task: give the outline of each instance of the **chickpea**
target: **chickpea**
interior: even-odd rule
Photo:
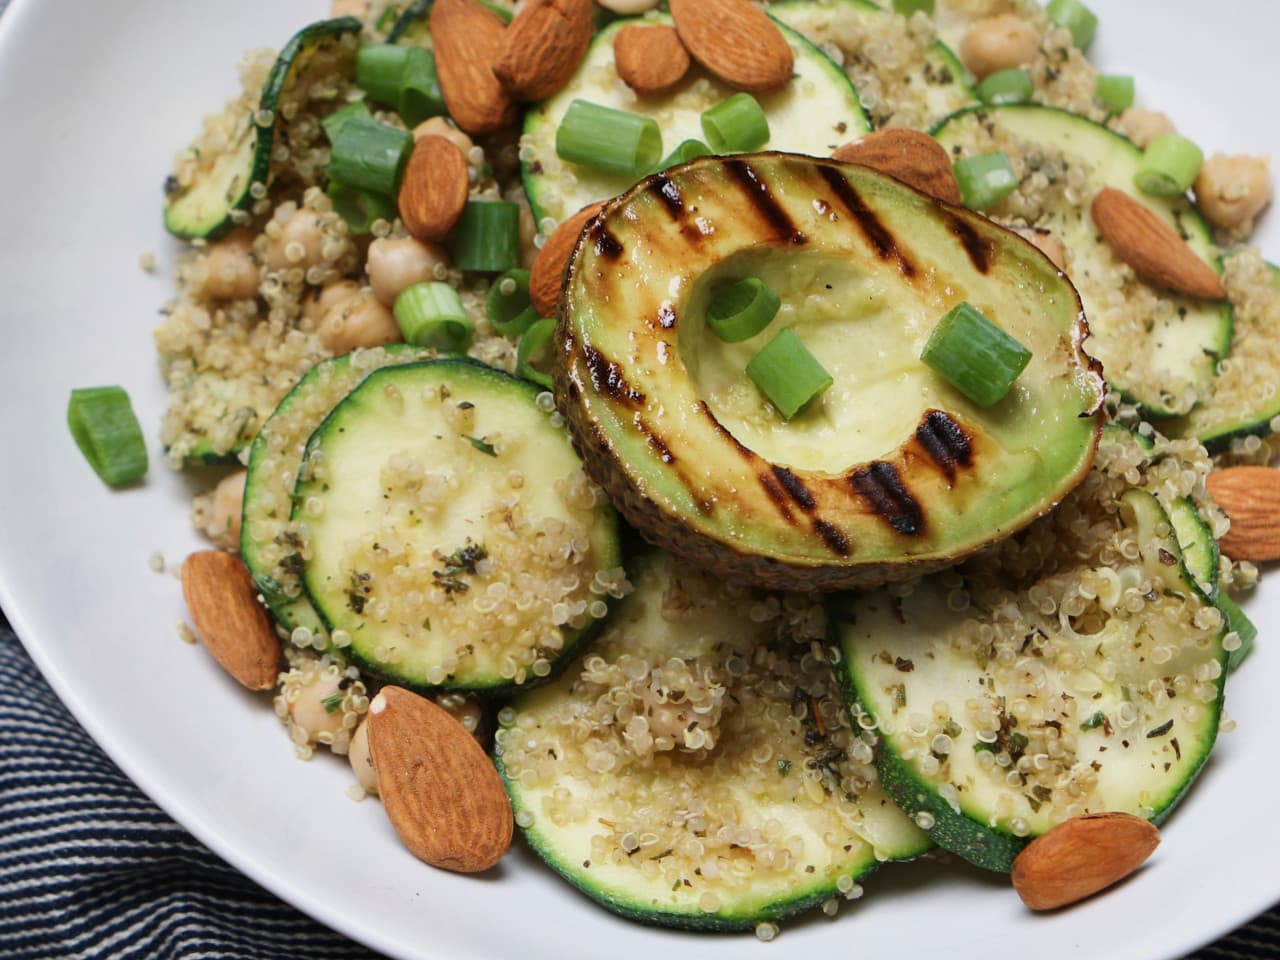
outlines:
[[[1151,141],[1164,134],[1176,132],[1175,124],[1165,113],[1134,107],[1125,110],[1119,117],[1115,124],[1116,128],[1138,146],[1144,149]]]
[[[618,15],[626,16],[642,14],[656,7],[659,0],[596,0],[600,6]]]
[[[1218,227],[1233,228],[1248,225],[1272,200],[1273,188],[1270,176],[1268,158],[1261,156],[1216,154],[1202,164],[1194,186],[1197,203],[1208,220]]]
[[[253,298],[257,295],[259,282],[258,268],[253,255],[252,236],[243,232],[237,232],[209,246],[205,262],[207,272],[204,287],[205,292],[214,299],[236,300]]]
[[[1020,67],[1033,62],[1039,53],[1040,37],[1032,24],[1013,13],[978,19],[970,27],[961,42],[960,57],[965,66],[980,79],[1000,70]]]
[[[1022,228],[1014,231],[1035,246],[1050,259],[1059,270],[1066,270],[1066,248],[1062,239],[1051,231],[1032,228]]]
[[[361,291],[358,295],[340,301],[326,311],[318,329],[319,338],[326,348],[336,355],[348,353],[358,348],[369,348],[402,341],[402,336],[391,309],[376,299],[370,291]]]
[[[413,135],[415,141],[424,136],[432,135],[441,136],[453,142],[461,151],[465,157],[469,157],[471,151],[475,146],[473,141],[468,134],[455,126],[443,116],[436,116],[427,119],[414,128]]]
[[[238,549],[240,541],[244,492],[247,476],[247,470],[238,470],[224,477],[216,486],[212,495],[209,517],[204,529],[205,534],[217,545],[229,549]]]
[[[268,234],[264,261],[270,270],[279,271],[297,267],[304,270],[323,262],[324,235],[320,214],[313,210],[303,208],[296,211],[283,222],[278,235],[273,238]]]
[[[372,762],[369,744],[367,719],[362,719],[352,735],[348,752],[348,759],[357,780],[368,794],[377,795],[379,791],[377,775]]]
[[[436,268],[449,266],[449,256],[445,248],[439,244],[423,243],[412,237],[375,239],[369,246],[366,268],[374,295],[384,306],[391,307],[400,293],[413,284],[437,279]]]
[[[306,732],[310,742],[329,742],[342,730],[344,712],[336,698],[342,696],[342,691],[339,687],[340,673],[332,667],[314,670],[308,678],[296,688],[296,695],[288,702],[288,713],[294,724]],[[336,709],[330,709],[330,705],[337,703]]]
[[[315,295],[306,300],[302,308],[302,314],[314,327],[321,323],[325,314],[335,305],[345,302],[361,292],[361,285],[351,280],[343,280],[327,284]]]

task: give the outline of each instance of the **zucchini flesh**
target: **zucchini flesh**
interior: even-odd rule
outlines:
[[[621,603],[587,655],[552,685],[521,695],[501,716],[495,753],[528,843],[565,879],[611,910],[644,922],[692,929],[733,930],[788,916],[848,890],[880,860],[915,857],[929,848],[928,839],[879,790],[867,740],[851,727],[836,690],[821,608],[808,599],[772,597],[725,584],[688,564],[656,551],[640,557],[631,569],[636,590]]]
[[[555,412],[536,386],[470,360],[440,360],[385,367],[370,374],[335,407],[309,439],[296,486],[291,520],[305,532],[303,580],[310,600],[329,630],[330,640],[365,670],[422,689],[492,691],[547,677],[607,610],[606,599],[622,580],[615,514],[587,479]]]
[[[882,591],[848,599],[838,618],[854,713],[882,734],[877,763],[883,783],[899,805],[929,822],[932,839],[983,868],[1005,871],[1028,840],[1068,817],[1088,812],[1126,811],[1161,822],[1190,785],[1212,747],[1217,731],[1225,669],[1224,620],[1187,570],[1171,521],[1154,493],[1121,479],[1136,460],[1119,444],[1104,444],[1094,473],[1054,516],[954,574],[926,578],[911,593]]]
[[[926,127],[977,100],[971,76],[948,45],[939,39],[926,44],[916,39],[904,18],[894,19],[892,12],[866,0],[784,0],[769,5],[768,13],[821,48],[834,44],[845,57],[845,72],[858,89],[870,89],[872,79],[878,95],[868,110],[875,126],[898,126]],[[890,33],[896,34],[901,45],[915,44],[916,52],[909,63],[886,65],[862,51],[866,38],[881,38]]]
[[[1231,347],[1232,313],[1229,304],[1191,299],[1149,285],[1137,278],[1119,279],[1120,262],[1095,230],[1088,208],[1099,189],[1110,186],[1134,195],[1133,179],[1143,152],[1124,137],[1082,116],[1038,104],[973,107],[945,119],[933,133],[956,157],[1004,149],[1014,160],[1016,173],[1025,180],[1036,173],[1046,179],[1045,201],[1041,209],[1024,209],[1021,192],[984,212],[1005,224],[1035,217],[1032,226],[1051,230],[1069,249],[1068,274],[1080,294],[1090,326],[1089,352],[1100,360],[1112,386],[1154,418],[1184,414],[1211,393],[1218,363]],[[1136,198],[1184,235],[1192,250],[1219,269],[1212,235],[1202,217],[1186,199],[1142,196]]]
[[[556,131],[574,99],[654,118],[661,124],[664,156],[687,139],[704,140],[700,114],[729,97],[735,90],[693,68],[679,89],[667,95],[636,99],[617,76],[612,45],[617,32],[630,23],[672,23],[664,14],[615,21],[596,35],[573,79],[557,94],[526,110],[521,152],[524,186],[537,221],[544,228],[546,219],[559,223],[590,203],[618,195],[632,185],[632,178],[562,161],[555,151]],[[793,51],[795,62],[793,79],[783,90],[757,97],[770,123],[770,139],[766,148],[826,157],[841,144],[861,137],[871,128],[853,86],[838,66],[803,37],[784,25],[782,29]]]
[[[355,45],[342,46],[341,37],[358,35],[363,26],[356,17],[344,17],[310,24],[294,35],[282,48],[265,81],[256,108],[247,96],[209,123],[221,128],[221,136],[212,141],[204,137],[204,147],[194,143],[179,161],[179,172],[165,182],[164,226],[176,237],[217,239],[235,226],[234,211],[250,211],[256,201],[250,188],[256,183],[269,187],[272,177],[272,154],[279,111],[288,90],[315,60],[348,59],[354,64]]]
[[[305,628],[314,646],[323,647],[328,633],[306,594],[301,578],[304,556],[309,552],[305,529],[291,520],[293,488],[302,466],[307,440],[333,408],[368,374],[385,366],[427,358],[432,352],[402,344],[357,351],[317,363],[284,398],[254,437],[249,455],[241,529],[241,555],[267,605],[286,631]]]

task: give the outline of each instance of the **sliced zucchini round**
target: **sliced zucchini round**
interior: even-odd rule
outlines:
[[[881,860],[917,857],[931,846],[924,834],[878,788],[866,736],[851,727],[836,690],[822,609],[807,599],[770,597],[727,584],[656,550],[631,566],[635,591],[620,604],[588,654],[553,684],[521,695],[500,715],[495,754],[526,839],[548,864],[581,891],[615,912],[644,922],[692,929],[733,930],[783,918],[846,892]]]
[[[536,386],[476,362],[454,359],[385,367],[370,374],[335,407],[309,439],[296,486],[291,521],[301,529],[308,548],[301,573],[309,598],[330,632],[331,643],[367,671],[422,689],[492,691],[547,677],[587,634],[623,583],[616,517],[604,497],[590,484],[549,400]]]
[[[1144,456],[1123,443],[1102,444],[1098,468],[1054,515],[957,572],[925,578],[914,590],[882,591],[849,598],[837,611],[844,668],[859,724],[877,729],[881,738],[876,762],[886,789],[903,808],[925,822],[934,841],[984,868],[1006,871],[1028,840],[1069,817],[1091,812],[1126,811],[1161,823],[1184,793],[1207,758],[1217,733],[1226,663],[1224,619],[1188,571],[1171,521],[1153,492],[1126,484],[1124,473],[1142,468]],[[1143,482],[1161,483],[1155,470]]]
[[[544,227],[548,218],[558,224],[588,204],[620,194],[634,183],[632,178],[562,161],[556,151],[556,132],[571,103],[578,99],[656,119],[661,127],[664,157],[687,139],[706,141],[701,124],[701,113],[732,95],[735,91],[694,66],[679,89],[665,96],[637,98],[615,72],[613,45],[616,34],[630,23],[672,23],[666,14],[654,14],[639,20],[633,18],[616,21],[597,34],[572,81],[558,94],[526,110],[521,153],[524,185],[538,224]],[[840,68],[801,35],[782,26],[795,59],[793,80],[781,91],[757,97],[770,123],[769,149],[825,156],[847,141],[859,138],[871,129],[854,88]]]
[[[619,509],[652,541],[716,570],[772,588],[810,590],[871,586],[941,567],[1009,534],[1051,509],[1087,473],[1101,422],[1103,383],[1082,347],[1081,305],[1070,285],[1038,250],[979,215],[938,202],[865,166],[780,154],[699,159],[648,180],[606,206],[589,226],[568,267],[558,335],[557,396],[592,476],[608,489]],[[967,300],[1033,354],[1010,393],[993,406],[979,406],[948,384],[920,359],[925,345],[944,313]],[[782,329],[790,329],[834,381],[801,415],[785,420],[749,379],[747,365]],[[725,344],[706,324],[707,306],[718,287],[747,277],[758,277],[778,295],[782,304],[770,326],[746,341]]]
[[[845,72],[859,89],[867,86],[862,77],[874,78],[877,92],[874,105],[867,106],[875,125],[926,127],[977,100],[970,73],[960,62],[950,47],[939,39],[924,45],[914,39],[905,20],[891,21],[892,12],[867,0],[782,0],[769,5],[768,13],[819,47],[832,44],[845,55]],[[906,63],[886,63],[864,52],[863,45],[870,38],[881,44],[887,35],[897,35],[904,46],[915,43],[918,52]]]
[[[273,145],[278,112],[288,89],[316,58],[341,57],[354,64],[355,45],[342,46],[342,37],[359,35],[363,24],[355,17],[344,17],[313,23],[297,32],[281,50],[266,79],[256,106],[243,97],[234,112],[226,112],[214,121],[224,128],[219,149],[189,147],[187,157],[190,173],[169,178],[165,188],[164,223],[169,232],[184,239],[203,238],[214,240],[234,227],[232,211],[252,209],[255,199],[250,190],[253,184],[270,185]]]
[[[1197,255],[1220,270],[1211,231],[1186,197],[1164,198],[1139,194],[1133,183],[1143,152],[1128,139],[1084,117],[1056,108],[1025,104],[969,108],[944,120],[933,133],[957,158],[1004,149],[1024,183],[1039,176],[1043,202],[1029,201],[1021,192],[984,212],[998,221],[1010,224],[1030,220],[1030,226],[1048,229],[1062,240],[1068,251],[1068,273],[1083,302],[1090,327],[1089,349],[1101,362],[1110,384],[1153,417],[1167,417],[1185,413],[1211,393],[1218,363],[1231,348],[1232,312],[1228,303],[1192,299],[1146,284],[1126,269],[1098,233],[1088,210],[1094,197],[1105,186],[1128,192],[1180,232]]]
[[[257,433],[250,450],[243,504],[240,553],[267,605],[285,630],[306,629],[314,646],[324,646],[328,633],[306,594],[301,577],[305,556],[309,553],[305,527],[291,520],[294,486],[301,469],[308,439],[333,408],[368,374],[381,367],[428,358],[433,351],[399,344],[353,352],[321,362],[311,369],[282,401]]]

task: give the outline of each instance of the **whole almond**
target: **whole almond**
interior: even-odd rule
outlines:
[[[676,30],[664,24],[641,25],[631,24],[620,30],[615,37],[613,45],[615,64],[619,77],[640,96],[653,96],[669,92],[679,85],[689,70],[692,61]]]
[[[669,8],[680,38],[692,58],[708,71],[732,87],[754,93],[770,92],[785,86],[792,74],[794,59],[790,46],[777,24],[749,0],[670,0]]]
[[[516,99],[532,101],[549,97],[563,88],[573,76],[585,55],[593,33],[593,0],[529,0],[507,28],[493,70],[507,91]]]
[[[554,230],[538,254],[531,268],[529,286],[532,303],[540,317],[555,317],[562,288],[564,270],[581,233],[588,222],[604,206],[602,201],[589,205],[564,221]]]
[[[1206,480],[1209,494],[1230,519],[1230,530],[1220,541],[1221,550],[1233,560],[1259,563],[1280,559],[1280,470],[1258,466],[1237,466],[1213,471]]]
[[[367,732],[372,763],[377,776],[378,792],[395,832],[413,855],[434,866],[463,873],[486,871],[500,860],[512,842],[513,814],[499,774],[481,746],[451,714],[431,701],[402,688],[385,686],[370,703]]]
[[[961,194],[948,153],[934,138],[926,133],[909,129],[895,128],[876,131],[858,140],[839,147],[832,155],[834,159],[862,164],[889,175],[933,197],[954,204],[961,203]]]
[[[474,0],[436,0],[431,9],[429,22],[441,91],[450,115],[462,130],[477,135],[492,132],[512,122],[516,115],[514,105],[492,69],[503,43],[506,25],[497,15]]]
[[[204,550],[189,555],[182,565],[182,586],[185,601],[194,623],[197,635],[224,670],[242,685],[252,690],[266,690],[275,687],[280,672],[282,659],[281,646],[266,612],[257,599],[257,589],[244,563],[234,555],[218,550]]]
[[[1159,830],[1147,820],[1125,813],[1100,813],[1076,817],[1062,822],[1031,842],[1015,859],[1011,877],[1014,888],[1027,906],[1035,910],[1050,910],[1079,901],[1112,885],[1130,874],[1146,861],[1160,842]]]
[[[404,173],[398,197],[398,208],[405,226],[414,237],[423,242],[437,242],[444,239],[457,223],[466,205],[469,192],[469,178],[466,158],[458,146],[444,136],[426,135],[416,139]]]
[[[1204,299],[1223,299],[1227,294],[1216,272],[1194,252],[1176,231],[1142,203],[1122,191],[1105,187],[1093,200],[1091,211],[1095,225],[1115,254],[1145,280],[1189,296]]]

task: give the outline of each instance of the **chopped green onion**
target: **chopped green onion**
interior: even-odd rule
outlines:
[[[688,162],[699,157],[711,155],[713,151],[704,142],[694,139],[687,139],[679,144],[659,165],[659,170],[665,170],[676,165]]]
[[[320,122],[330,142],[334,141],[340,128],[348,121],[354,119],[373,121],[373,116],[367,104],[363,99],[348,104],[335,111]]]
[[[1110,115],[1120,113],[1132,106],[1135,98],[1135,85],[1134,78],[1130,75],[1116,75],[1098,74],[1096,81],[1096,96]]]
[[[1071,31],[1074,45],[1083,51],[1088,49],[1098,26],[1098,18],[1090,9],[1078,0],[1050,0],[1046,8],[1046,12],[1051,20],[1058,25]]]
[[[434,54],[424,48],[412,47],[402,72],[396,105],[397,111],[402,119],[411,129],[430,117],[446,114],[446,108],[436,69]]]
[[[1220,611],[1226,619],[1228,631],[1236,633],[1240,639],[1240,646],[1228,653],[1228,670],[1235,670],[1251,652],[1254,646],[1258,632],[1257,627],[1227,593],[1224,591],[1219,593],[1215,601]]]
[[[779,331],[747,364],[746,371],[749,377],[778,410],[785,420],[789,420],[832,385],[833,379],[811,353],[791,327]]]
[[[455,266],[465,272],[500,273],[514,268],[519,263],[519,206],[515,203],[492,201],[468,201],[452,235],[452,250]]]
[[[702,129],[707,142],[717,154],[748,152],[760,149],[768,143],[770,136],[768,120],[759,104],[750,93],[739,92],[705,111],[701,116]]]
[[[662,156],[662,140],[660,128],[653,119],[575,99],[569,106],[556,133],[556,152],[561,159],[632,177],[643,177],[653,171]]]
[[[355,189],[335,180],[331,180],[326,191],[335,211],[344,219],[353,235],[361,235],[370,234],[374,223],[381,218],[390,224],[398,214],[398,209],[395,201],[383,195]]]
[[[520,337],[538,318],[538,314],[532,305],[529,290],[529,270],[511,269],[497,278],[490,288],[486,301],[486,316],[498,334],[509,337]]]
[[[550,375],[536,365],[545,367],[552,358],[552,344],[556,322],[554,318],[543,318],[532,324],[521,337],[517,349],[517,375],[548,389],[553,388],[553,381]]]
[[[410,286],[400,293],[393,306],[393,314],[406,342],[415,346],[435,348],[447,352],[462,353],[470,346],[474,332],[472,323],[457,291],[445,282],[420,282]]]
[[[1186,192],[1194,182],[1203,161],[1203,153],[1195,143],[1175,133],[1166,133],[1157,137],[1147,146],[1134,179],[1135,185],[1145,193],[1156,196],[1176,196]]]
[[[918,11],[922,11],[932,17],[935,9],[935,0],[893,0],[892,5],[893,10],[898,13],[908,17]]]
[[[995,105],[1024,103],[1030,100],[1034,91],[1034,84],[1028,72],[1021,68],[1012,68],[994,72],[983,79],[977,89],[979,99],[988,104]]]
[[[410,132],[372,121],[352,118],[341,125],[334,138],[327,176],[358,190],[389,196],[397,195],[400,177],[412,146],[413,138]]]
[[[375,29],[385,33],[393,24],[398,12],[395,4],[391,3],[383,10],[375,24]]]
[[[1001,151],[965,157],[955,162],[954,171],[961,193],[964,205],[975,210],[985,209],[1004,199],[1016,190],[1018,181],[1007,155]]]
[[[420,48],[384,43],[362,45],[356,54],[355,83],[374,101],[393,108],[397,104],[401,85],[401,79],[411,51]]]
[[[125,390],[117,386],[72,389],[67,410],[67,421],[75,443],[99,477],[108,485],[114,488],[132,483],[144,477],[148,467],[148,455],[142,431]]]
[[[943,316],[931,334],[921,356],[922,361],[972,401],[984,407],[993,405],[1007,395],[1014,382],[1033,357],[1029,350],[967,302],[962,302]]]
[[[733,343],[744,341],[758,334],[770,324],[780,307],[780,299],[776,293],[759,279],[754,277],[744,279],[721,289],[712,296],[706,311],[707,324],[722,341]]]

